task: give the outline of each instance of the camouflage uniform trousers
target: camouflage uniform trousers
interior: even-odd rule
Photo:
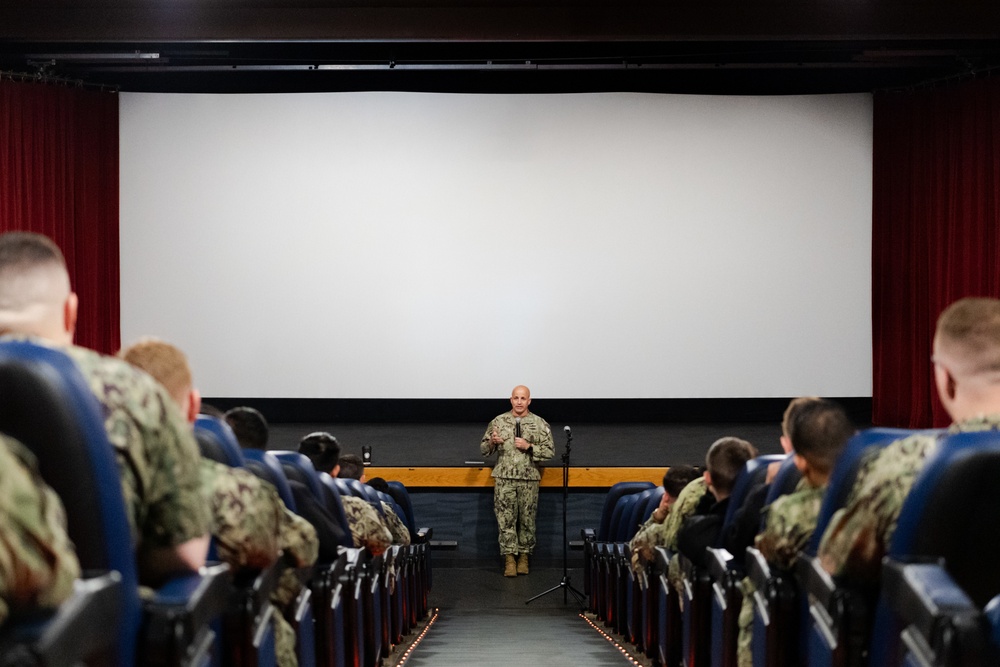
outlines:
[[[494,498],[494,507],[499,533],[498,539],[501,555],[531,554],[536,544],[536,517],[538,505],[539,485],[538,480],[525,480],[500,478],[496,480]]]

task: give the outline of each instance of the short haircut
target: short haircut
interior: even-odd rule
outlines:
[[[248,406],[239,406],[231,409],[225,413],[225,419],[233,431],[241,446],[246,449],[266,449],[268,438],[268,423],[262,414],[257,410]]]
[[[347,478],[360,480],[362,476],[364,468],[362,460],[359,456],[352,454],[345,454],[339,459],[340,470],[338,474],[338,478]]]
[[[796,412],[791,422],[789,437],[796,453],[805,458],[808,463],[822,473],[827,473],[831,471],[836,460],[842,451],[847,441],[854,434],[855,429],[843,408],[833,401],[822,399],[815,399],[805,403]]]
[[[154,338],[144,338],[118,352],[119,356],[129,363],[150,375],[160,383],[177,402],[182,402],[193,385],[193,378],[187,358],[180,349],[164,341]]]
[[[946,308],[937,319],[936,337],[942,350],[955,357],[960,366],[957,370],[969,375],[1000,375],[1000,300],[992,298],[971,297],[958,300]]]
[[[791,424],[797,413],[805,405],[811,402],[821,400],[817,397],[811,396],[793,398],[784,411],[781,425],[782,431],[782,435],[791,439]]]
[[[673,497],[677,497],[683,488],[689,483],[701,475],[694,467],[686,465],[677,465],[669,468],[663,476],[663,486],[666,493]]]
[[[384,478],[380,477],[377,477],[367,480],[367,484],[376,490],[384,493],[389,494],[389,487],[388,483]]]
[[[339,460],[341,453],[340,445],[334,436],[326,432],[314,432],[304,437],[299,443],[298,451],[309,458],[317,471],[330,473]]]
[[[41,303],[47,303],[69,291],[68,275],[66,275],[66,263],[63,253],[53,241],[44,235],[30,232],[9,232],[0,235],[0,310],[11,311],[20,311],[30,306]],[[65,277],[59,276],[58,283],[53,283],[46,274],[34,274],[29,280],[25,280],[26,274],[42,267],[59,269]]]
[[[747,461],[755,457],[757,453],[756,449],[750,442],[734,437],[723,437],[713,443],[706,454],[706,466],[712,481],[712,486],[716,492],[722,495],[728,495],[731,491],[736,478]]]

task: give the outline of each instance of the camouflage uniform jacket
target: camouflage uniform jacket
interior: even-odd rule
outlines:
[[[283,525],[285,508],[273,487],[247,470],[231,467],[203,458],[201,464],[202,493],[211,515],[211,530],[219,557],[236,571],[243,568],[260,569],[270,566],[276,561],[280,553],[279,528]]]
[[[632,568],[636,575],[643,571],[644,567],[653,560],[655,546],[667,546],[667,536],[664,530],[664,525],[670,516],[671,511],[669,509],[662,521],[656,521],[654,512],[639,528],[629,544]]]
[[[820,563],[829,572],[836,575],[846,575],[862,583],[878,582],[881,560],[887,550],[903,503],[926,459],[936,451],[940,436],[933,434],[916,434],[890,444],[873,457],[863,463],[846,506],[836,512],[823,536],[819,551]],[[1000,413],[971,419],[951,426],[947,433],[1000,429]]]
[[[514,444],[516,423],[513,412],[509,411],[496,417],[490,422],[482,439],[480,450],[485,457],[498,452],[498,458],[492,472],[492,478],[527,480],[540,480],[541,474],[536,462],[551,459],[554,453],[554,445],[550,426],[545,420],[533,413],[526,413],[521,419],[521,437],[532,444],[533,450],[531,455],[517,449]],[[505,439],[501,445],[493,445],[490,441],[494,429]]]
[[[77,346],[62,348],[77,364],[102,407],[108,438],[116,453],[134,544],[149,547],[172,547],[207,533],[209,524],[208,509],[201,496],[199,465],[201,458],[193,434],[171,398],[157,381],[118,358],[106,356]]]
[[[826,486],[811,487],[806,480],[801,479],[794,492],[776,499],[769,507],[764,508],[765,526],[762,532],[756,537],[755,544],[767,561],[776,567],[787,570],[794,566],[800,552],[808,543],[815,529]]]
[[[352,496],[341,496],[342,506],[349,525],[355,547],[364,548],[376,556],[384,552],[392,544],[392,533],[376,509],[366,500]]]
[[[392,537],[392,543],[398,545],[406,546],[410,545],[411,541],[409,530],[389,504],[383,501],[381,503],[385,524],[390,530]]]
[[[0,524],[3,528],[3,537],[0,541],[0,625],[12,613],[33,611],[38,608],[55,608],[72,593],[74,580],[80,575],[80,567],[72,545],[66,534],[64,509],[58,496],[46,485],[37,472],[34,457],[20,442],[0,434]]]
[[[685,519],[694,514],[705,494],[710,493],[703,476],[692,481],[682,489],[660,529],[661,534],[658,538],[664,546],[673,551],[677,551],[677,535]]]
[[[683,574],[680,567],[680,561],[676,554],[677,548],[677,535],[685,519],[694,514],[705,494],[710,492],[703,476],[697,478],[684,487],[674,503],[669,514],[659,529],[657,539],[668,549],[676,553],[669,562],[668,573],[668,580],[674,588],[680,593],[683,601]]]

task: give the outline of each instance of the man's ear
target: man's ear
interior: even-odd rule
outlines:
[[[74,337],[78,314],[78,297],[75,292],[70,292],[65,301],[63,307],[63,328],[68,337],[68,342],[72,342]]]
[[[942,402],[947,404],[955,399],[957,392],[957,383],[949,368],[941,363],[937,363],[934,367],[936,384],[942,399]]]
[[[789,454],[792,453],[793,449],[792,443],[789,437],[785,435],[781,435],[779,440],[782,448],[785,454]]]
[[[187,418],[188,422],[193,424],[196,420],[200,412],[201,402],[201,397],[200,392],[197,388],[193,388],[188,392],[187,405]]]
[[[804,478],[809,470],[809,465],[804,457],[797,453],[792,453],[793,458],[793,462],[795,466],[799,471]]]

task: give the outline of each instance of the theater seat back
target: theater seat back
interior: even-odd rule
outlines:
[[[20,440],[37,458],[40,474],[62,499],[66,512],[68,533],[75,546],[83,570],[116,571],[121,575],[121,624],[116,650],[120,664],[130,664],[135,651],[140,613],[137,572],[117,462],[105,431],[102,409],[86,381],[70,358],[59,350],[23,341],[4,341],[0,348],[0,430]]]

